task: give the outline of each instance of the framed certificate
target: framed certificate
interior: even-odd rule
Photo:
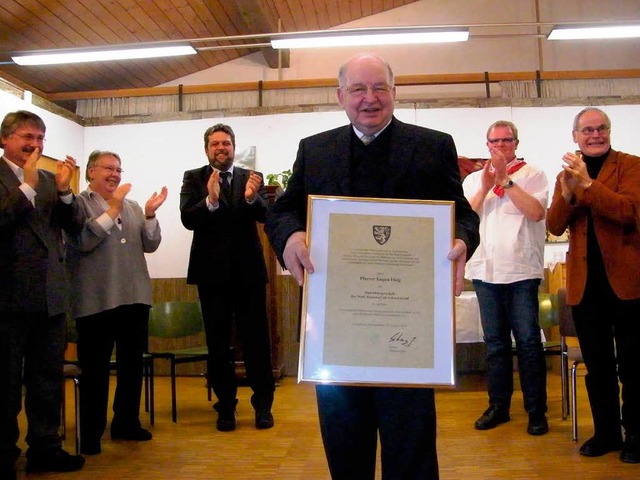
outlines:
[[[304,382],[364,385],[406,386],[453,386],[455,382],[455,331],[453,281],[453,263],[446,258],[453,244],[454,202],[318,196],[311,195],[308,203],[307,242],[315,269],[314,274],[306,274],[303,293],[300,360],[298,380]]]
[[[38,160],[37,164],[37,168],[43,169],[51,172],[56,173],[57,164],[59,161],[57,159],[43,155]],[[77,165],[73,173],[70,185],[72,190],[77,195],[79,191],[80,167]]]

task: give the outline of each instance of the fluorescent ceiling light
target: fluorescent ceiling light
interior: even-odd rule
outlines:
[[[613,26],[565,28],[559,27],[553,29],[547,38],[551,40],[591,39],[635,38],[640,37],[640,25],[627,25],[625,26]]]
[[[17,65],[53,65],[101,61],[136,59],[163,57],[196,54],[196,50],[191,45],[173,45],[169,46],[156,46],[103,49],[93,49],[88,48],[78,49],[68,49],[18,53],[11,58]]]
[[[358,46],[381,45],[396,45],[453,42],[459,42],[468,40],[469,32],[465,29],[452,30],[392,31],[373,33],[360,33],[351,31],[346,33],[328,31],[288,37],[284,38],[272,39],[271,44],[272,48],[277,49],[311,48]]]

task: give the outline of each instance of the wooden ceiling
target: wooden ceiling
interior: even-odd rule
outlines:
[[[94,46],[270,33],[278,32],[278,19],[281,23],[283,32],[318,30],[333,27],[410,3],[417,0],[1,0],[0,5],[0,76],[21,87],[45,94],[50,93],[152,87],[220,64],[257,51],[256,48],[202,51],[195,55],[168,59],[136,60],[78,64],[70,66],[17,66],[10,61],[10,53],[17,51]],[[264,47],[265,60],[273,67],[273,50]]]

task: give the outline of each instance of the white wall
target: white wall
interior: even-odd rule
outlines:
[[[276,173],[291,167],[295,158],[299,141],[303,137],[347,123],[344,112],[316,112],[307,113],[225,118],[97,127],[87,127],[85,131],[82,169],[90,151],[97,148],[113,150],[121,155],[124,169],[123,182],[132,182],[133,188],[129,197],[143,204],[152,192],[166,184],[170,192],[167,202],[157,213],[163,230],[163,241],[158,252],[148,256],[152,277],[185,277],[191,237],[191,233],[184,229],[179,218],[179,193],[184,171],[206,164],[202,134],[210,126],[218,122],[229,123],[236,133],[238,150],[256,145],[256,168],[265,174]],[[396,114],[401,120],[448,132],[454,137],[459,154],[472,157],[486,157],[485,134],[487,126],[497,119],[513,120],[520,130],[519,155],[546,172],[552,190],[555,177],[560,170],[562,154],[575,148],[571,138],[571,127],[574,115],[583,107],[523,108],[497,108],[397,109]],[[640,115],[640,105],[602,107],[613,118],[612,143],[615,149],[640,154],[640,140],[634,133],[636,120]],[[566,251],[565,244],[548,249],[547,260],[552,261],[557,250]]]
[[[204,165],[207,161],[204,154],[203,133],[210,126],[217,122],[230,123],[236,133],[238,151],[252,145],[256,147],[256,168],[265,174],[278,172],[292,167],[300,138],[347,123],[346,115],[341,111],[287,114],[149,123],[84,128],[4,92],[0,92],[0,116],[17,109],[28,109],[40,114],[47,125],[47,140],[44,153],[55,158],[63,158],[68,153],[78,160],[83,180],[87,156],[93,149],[108,149],[121,154],[124,169],[123,182],[132,182],[133,188],[128,197],[143,204],[150,195],[166,184],[169,190],[168,201],[157,213],[163,230],[163,241],[159,250],[147,257],[152,277],[185,277],[192,234],[182,226],[179,216],[179,193],[184,171]],[[399,119],[450,133],[454,138],[459,154],[471,157],[486,157],[485,134],[487,126],[497,119],[513,120],[519,128],[520,144],[517,154],[546,172],[552,191],[555,177],[560,170],[562,153],[576,149],[571,137],[572,118],[583,107],[472,108],[413,109],[403,105],[395,111]],[[615,149],[636,154],[640,153],[640,140],[636,131],[637,120],[640,116],[640,105],[602,106],[612,119],[612,144]],[[557,254],[566,251],[566,243],[546,248],[547,263],[557,261]],[[87,186],[82,179],[81,188]]]
[[[275,173],[289,168],[294,158],[298,139],[338,124],[339,112],[319,116],[311,121],[302,114],[295,114],[275,116],[241,117],[215,119],[97,127],[86,128],[84,160],[93,149],[116,151],[122,158],[123,182],[131,182],[133,187],[128,197],[137,201],[142,205],[151,194],[166,185],[169,191],[168,199],[157,213],[163,232],[163,240],[158,251],[147,257],[152,277],[185,277],[192,234],[181,225],[179,211],[179,194],[184,171],[205,165],[207,161],[204,151],[203,134],[208,127],[220,122],[229,123],[236,134],[236,151],[253,145],[257,147],[257,169],[266,173]]]
[[[84,132],[84,128],[76,123],[66,119],[34,105],[4,91],[0,90],[0,121],[4,118],[7,113],[18,110],[26,110],[34,112],[42,118],[47,128],[46,135],[46,141],[44,147],[44,154],[59,159],[64,159],[66,155],[70,155],[78,160],[83,158]]]

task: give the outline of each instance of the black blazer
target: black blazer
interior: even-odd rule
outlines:
[[[39,182],[36,188],[35,207],[25,196],[19,188],[20,183],[16,176],[4,160],[0,158],[0,312],[29,313],[48,313],[50,317],[68,311],[69,291],[64,259],[64,249],[62,239],[62,229],[70,226],[73,207],[60,201],[57,192],[54,176],[51,172],[39,170]]]
[[[210,212],[206,206],[207,182],[213,171],[209,165],[203,167],[185,172],[180,195],[181,220],[186,229],[193,230],[193,235],[186,283],[195,284],[228,285],[229,281],[242,284],[267,283],[267,275],[263,252],[256,222],[264,222],[268,204],[265,185],[262,184],[255,202],[249,205],[243,197],[250,171],[234,165],[232,187],[232,198],[225,198],[221,190],[218,210]]]
[[[456,237],[462,239],[467,245],[467,259],[472,255],[479,243],[479,219],[464,196],[461,183],[455,146],[451,135],[402,122],[394,118],[389,163],[389,174],[383,186],[383,196],[387,198],[455,201]],[[286,241],[293,232],[306,230],[307,195],[314,194],[323,195],[352,196],[350,176],[351,142],[353,126],[347,125],[312,136],[301,140],[291,176],[286,191],[271,208],[266,221],[265,230],[276,253],[281,262]]]

